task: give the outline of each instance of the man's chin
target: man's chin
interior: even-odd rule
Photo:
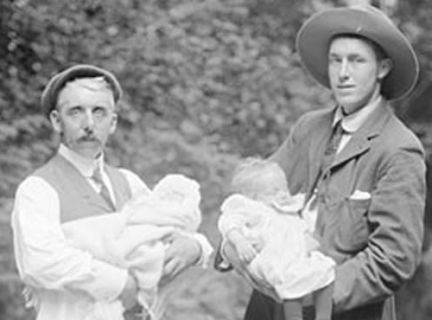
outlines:
[[[343,111],[344,115],[348,115],[354,113],[360,109],[362,109],[361,108],[363,104],[356,99],[344,98],[346,99],[340,98],[342,99],[338,99],[338,103],[343,106]]]
[[[94,159],[98,157],[102,153],[103,149],[103,148],[99,142],[95,142],[95,141],[91,142],[85,141],[87,142],[79,143],[79,144],[72,147],[71,149],[81,156],[85,158]]]

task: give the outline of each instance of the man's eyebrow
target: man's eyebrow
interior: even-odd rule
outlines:
[[[70,105],[68,109],[69,110],[77,109],[81,109],[83,108],[81,104],[73,104],[75,105]]]
[[[346,56],[350,58],[361,57],[364,55],[358,53],[354,53],[342,54],[335,52],[329,52],[328,56],[330,57],[341,56]]]

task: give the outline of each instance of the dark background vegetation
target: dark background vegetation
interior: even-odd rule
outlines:
[[[226,192],[226,178],[234,162],[241,156],[271,154],[288,133],[293,123],[303,112],[331,104],[329,93],[314,82],[302,69],[294,47],[295,34],[303,21],[312,13],[325,8],[364,1],[284,0],[64,0],[60,1],[0,0],[0,320],[23,320],[32,318],[32,311],[26,310],[20,293],[22,289],[14,264],[10,222],[14,193],[19,182],[48,158],[55,148],[49,124],[40,112],[39,99],[44,86],[53,74],[75,63],[92,63],[109,69],[118,76],[125,92],[120,108],[120,124],[108,150],[110,163],[133,169],[151,186],[166,173],[179,172],[197,179],[202,185],[203,231],[214,245],[220,240],[215,227],[219,206]],[[371,3],[387,11],[413,44],[421,62],[420,80],[411,97],[393,104],[402,120],[417,133],[425,146],[429,168],[431,163],[432,141],[431,75],[432,61],[432,2],[428,0],[372,1]],[[220,274],[211,269],[191,269],[179,279],[178,289],[169,302],[169,319],[240,320],[251,289],[235,274]],[[423,320],[432,319],[432,254],[430,240],[432,221],[429,190],[423,262],[415,277],[399,294],[400,319]],[[429,169],[428,180],[431,186],[432,175]]]

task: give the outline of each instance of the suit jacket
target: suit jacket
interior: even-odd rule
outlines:
[[[377,320],[394,318],[390,308],[384,307],[385,300],[393,295],[404,282],[412,276],[421,259],[421,249],[423,233],[423,219],[425,200],[425,171],[424,152],[420,142],[410,130],[395,116],[387,102],[383,101],[382,105],[373,112],[362,126],[355,132],[346,146],[336,155],[326,179],[321,179],[316,183],[327,142],[330,137],[335,108],[311,112],[301,117],[292,130],[288,138],[271,158],[280,164],[286,172],[291,192],[304,192],[310,195],[315,187],[319,188],[318,216],[316,226],[316,233],[321,242],[323,251],[337,261],[333,298],[335,319],[340,320],[350,319]],[[280,311],[274,311],[281,306],[268,306],[273,303],[270,299],[256,302],[258,293],[254,292],[255,303],[249,303],[247,314],[256,314],[255,306],[270,311],[271,319],[283,319]],[[353,194],[362,194],[358,198]]]

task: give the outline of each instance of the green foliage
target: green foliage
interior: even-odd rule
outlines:
[[[219,206],[226,192],[226,180],[239,157],[256,154],[266,156],[277,148],[295,120],[306,111],[328,104],[330,100],[328,93],[316,85],[302,69],[294,49],[294,37],[302,21],[313,11],[333,4],[325,1],[290,1],[274,0],[150,0],[146,1],[130,0],[12,1],[0,0],[0,165],[0,275],[0,318],[7,320],[30,319],[33,314],[24,311],[20,285],[13,262],[10,223],[13,196],[19,182],[53,153],[56,142],[51,136],[49,122],[41,115],[39,107],[40,94],[51,75],[75,63],[91,63],[107,68],[117,75],[126,93],[119,107],[120,119],[119,127],[109,146],[108,157],[111,163],[133,169],[151,186],[165,174],[173,172],[185,173],[201,182],[203,197],[203,231],[216,246],[220,238],[215,228]],[[177,315],[176,319],[240,319],[250,291],[249,287],[235,274],[221,275],[212,270],[192,269],[179,280],[178,293],[170,303],[169,313]],[[417,1],[422,10],[405,3],[400,13],[402,27],[409,32],[418,50],[423,69],[429,70],[431,52],[428,29],[431,6],[427,1]],[[411,103],[421,104],[431,80],[424,74],[412,99],[398,103],[399,114],[422,136],[429,155],[431,151],[430,117],[424,117],[424,108],[410,108]],[[424,310],[425,320],[432,297],[425,296],[420,305],[412,303],[410,309]],[[409,292],[422,292],[419,288],[428,270],[425,264],[419,279]],[[191,279],[199,279],[194,286],[190,286]],[[430,249],[425,257],[426,262],[432,255]],[[412,16],[419,17],[414,23]]]

